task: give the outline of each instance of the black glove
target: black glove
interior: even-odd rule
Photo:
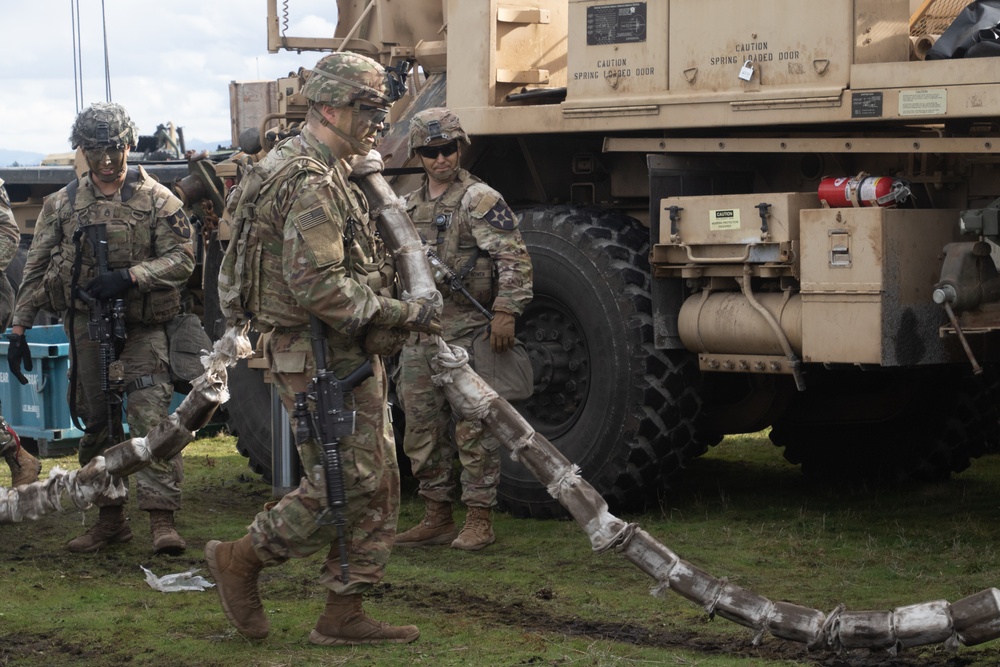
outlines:
[[[128,269],[123,268],[103,274],[95,278],[88,283],[85,288],[88,294],[97,299],[102,300],[114,298],[124,294],[132,285],[132,280]]]
[[[22,385],[26,385],[28,381],[21,371],[22,364],[25,370],[30,371],[34,370],[29,346],[25,336],[20,334],[10,333],[6,335],[9,341],[7,356],[9,368],[11,372],[18,380]]]

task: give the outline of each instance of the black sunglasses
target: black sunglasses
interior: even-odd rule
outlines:
[[[435,146],[430,146],[418,147],[414,149],[417,154],[424,158],[431,159],[436,159],[440,155],[447,157],[455,153],[458,149],[458,145],[457,141],[453,141],[446,144]]]

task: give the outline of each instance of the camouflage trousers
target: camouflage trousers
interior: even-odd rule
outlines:
[[[456,481],[454,458],[457,450],[461,471],[461,503],[471,507],[493,507],[496,503],[496,490],[500,480],[500,442],[478,421],[461,420],[454,416],[443,391],[433,385],[431,361],[438,348],[425,336],[412,336],[401,353],[397,391],[405,413],[404,453],[409,457],[414,475],[419,482],[419,494],[427,500],[452,503]],[[471,337],[463,337],[447,342],[469,349],[472,341]],[[449,424],[454,422],[454,445],[450,439]]]
[[[396,534],[400,498],[398,462],[388,412],[387,381],[381,358],[371,357],[374,374],[345,395],[345,409],[357,411],[355,434],[343,438],[339,444],[346,496],[345,518],[350,580],[344,583],[341,578],[339,550],[335,525],[317,522],[327,507],[326,482],[319,445],[310,437],[296,444],[305,475],[295,489],[257,515],[250,527],[255,552],[266,565],[273,565],[291,558],[307,557],[323,549],[327,550],[320,580],[323,586],[339,595],[362,593],[382,580]],[[289,414],[293,413],[294,393],[304,391],[316,372],[309,332],[273,333],[266,349],[273,381]],[[368,359],[358,346],[348,350],[328,350],[329,367],[337,377],[345,377]]]
[[[107,398],[101,387],[101,368],[98,342],[89,340],[86,317],[78,313],[74,323],[76,382],[77,412],[88,430],[79,443],[79,464],[85,465],[109,446],[107,435]],[[129,327],[124,347],[118,358],[123,367],[125,387],[138,377],[168,373],[168,345],[164,326]],[[179,510],[181,503],[180,485],[183,480],[182,456],[178,454],[169,461],[159,461],[135,474],[137,507],[141,510]],[[126,415],[130,437],[143,437],[168,415],[174,387],[167,382],[128,392],[126,403]],[[115,420],[113,444],[125,440],[121,423]],[[125,499],[99,499],[94,504],[101,506],[125,504]],[[67,336],[70,337],[68,317],[64,319]],[[122,477],[119,482],[127,488],[128,480]],[[121,414],[116,407],[115,414]]]

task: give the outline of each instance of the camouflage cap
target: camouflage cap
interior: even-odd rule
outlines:
[[[437,107],[423,110],[414,115],[410,121],[409,130],[408,154],[411,159],[414,155],[415,149],[422,146],[432,146],[444,144],[453,141],[461,141],[467,145],[471,143],[456,114],[446,107]]]
[[[121,144],[134,148],[138,139],[138,131],[124,107],[116,103],[106,102],[96,102],[78,114],[71,131],[70,141],[73,148],[81,146],[100,144]]]
[[[391,102],[385,69],[375,60],[359,54],[347,52],[338,52],[323,57],[313,69],[301,92],[308,100],[336,107],[348,106],[358,100],[363,100],[381,106],[388,106]]]

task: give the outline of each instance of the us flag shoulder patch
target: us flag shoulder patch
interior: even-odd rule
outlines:
[[[503,200],[497,200],[493,207],[482,217],[494,228],[505,230],[513,230],[516,225],[513,213]]]
[[[329,218],[323,206],[319,205],[307,211],[300,215],[298,220],[300,230],[304,231],[316,226],[323,224],[329,220]]]

